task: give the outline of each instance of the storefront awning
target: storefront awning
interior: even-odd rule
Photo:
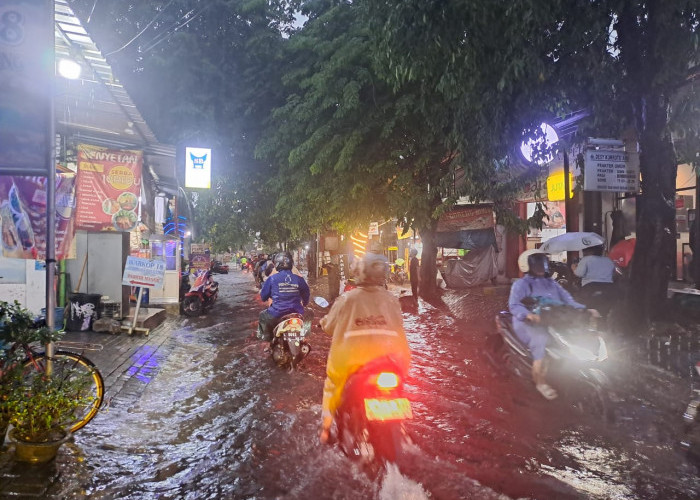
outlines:
[[[90,139],[93,144],[127,149],[136,147],[141,148],[159,142],[134,104],[124,88],[115,77],[110,66],[80,21],[69,6],[66,0],[55,0],[55,44],[56,60],[69,59],[79,64],[81,68],[80,79],[56,78],[55,105],[56,129],[58,133],[69,133]]]

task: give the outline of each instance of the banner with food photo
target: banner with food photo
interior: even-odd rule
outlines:
[[[76,218],[76,229],[99,231],[130,231],[136,228],[138,221],[138,209],[142,178],[142,152],[134,150],[112,150],[102,147],[80,144],[78,148],[77,211]]]
[[[2,237],[2,256],[8,258],[37,259],[46,259],[46,231],[47,225],[46,206],[47,194],[45,177],[3,176],[0,179],[0,222]],[[72,258],[71,252],[74,235],[75,174],[57,174],[55,195],[56,203],[56,259]]]

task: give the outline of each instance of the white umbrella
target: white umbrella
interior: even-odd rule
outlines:
[[[550,253],[558,253],[566,251],[579,251],[591,247],[602,245],[605,243],[604,239],[598,234],[590,232],[569,232],[554,237],[544,242],[540,248],[543,252]]]

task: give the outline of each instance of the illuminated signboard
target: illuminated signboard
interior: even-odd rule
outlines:
[[[186,147],[185,156],[185,164],[186,168],[185,183],[185,187],[190,188],[203,188],[207,189],[211,187],[211,149]]]

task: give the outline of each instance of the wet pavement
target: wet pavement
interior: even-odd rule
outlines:
[[[219,277],[221,298],[209,314],[195,319],[171,317],[148,337],[104,334],[71,335],[68,341],[88,343],[85,353],[102,370],[107,387],[105,408],[61,450],[55,462],[44,467],[15,464],[7,443],[0,454],[0,496],[11,498],[181,499],[356,498],[369,499],[420,498],[504,498],[699,499],[698,470],[678,447],[682,431],[682,414],[689,396],[688,381],[649,363],[638,345],[611,339],[610,373],[615,389],[616,422],[608,423],[561,398],[550,403],[539,396],[528,381],[497,373],[484,356],[484,340],[490,332],[494,314],[506,304],[507,286],[445,293],[441,301],[410,308],[410,298],[403,298],[405,326],[415,358],[407,386],[416,417],[407,426],[416,446],[409,461],[373,480],[335,448],[317,444],[321,393],[330,338],[315,328],[310,337],[312,352],[293,374],[276,368],[253,335],[258,312],[262,308],[250,275],[237,272]]]

